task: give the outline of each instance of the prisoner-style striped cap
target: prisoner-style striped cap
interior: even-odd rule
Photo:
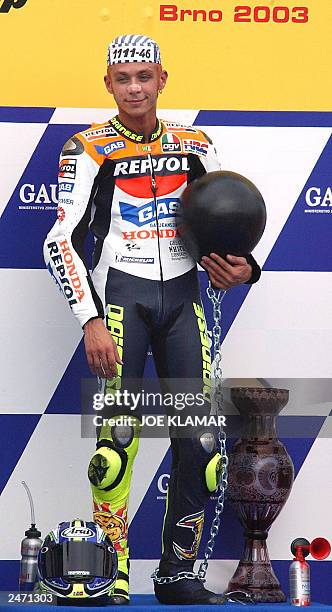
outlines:
[[[160,51],[158,44],[152,39],[146,36],[140,35],[123,35],[115,38],[110,44],[108,48],[108,65],[111,65],[121,63],[145,62],[161,64]]]

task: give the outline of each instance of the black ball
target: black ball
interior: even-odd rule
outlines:
[[[244,256],[250,253],[258,243],[263,233],[266,222],[266,208],[262,195],[251,181],[239,174],[228,171],[214,171],[207,174],[189,184],[182,194],[181,204],[177,218],[177,227],[187,249],[197,262],[204,256],[213,252],[223,256],[230,254],[240,256]]]

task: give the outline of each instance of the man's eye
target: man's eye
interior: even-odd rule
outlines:
[[[150,79],[150,76],[148,75],[141,75],[140,78],[141,81],[146,81]]]

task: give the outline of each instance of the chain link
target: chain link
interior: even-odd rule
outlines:
[[[255,604],[256,602],[254,595],[244,591],[239,590],[235,591],[224,592],[223,595],[224,601],[232,603],[236,603],[244,605],[249,604]],[[174,583],[186,578],[187,579],[194,579],[198,578],[200,579],[199,575],[193,572],[178,572],[175,576],[163,577],[158,576],[158,568],[152,573],[151,577],[155,582],[161,585]]]
[[[226,451],[226,435],[224,430],[220,428],[218,438],[220,447],[221,461],[220,479],[218,485],[219,494],[216,502],[215,511],[215,515],[211,525],[209,537],[204,553],[203,559],[200,565],[197,573],[193,572],[179,572],[173,576],[165,576],[163,577],[158,575],[159,569],[157,568],[150,577],[158,584],[171,584],[183,579],[194,579],[198,578],[201,582],[205,582],[205,578],[208,566],[214,547],[216,538],[219,531],[221,519],[221,515],[224,509],[225,495],[228,483],[228,459]],[[213,363],[214,387],[212,390],[212,412],[217,415],[221,412],[223,399],[222,388],[221,348],[220,346],[222,327],[222,314],[221,307],[222,301],[226,295],[226,291],[218,289],[214,289],[210,282],[206,292],[212,304],[213,310],[213,319],[214,323],[212,331],[213,345]]]
[[[156,568],[151,576],[151,577],[154,581],[155,582],[159,584],[170,584],[186,578],[189,579],[194,579],[199,578],[198,574],[193,572],[185,572],[187,571],[179,572],[173,576],[162,577],[158,575],[159,569],[160,568]]]

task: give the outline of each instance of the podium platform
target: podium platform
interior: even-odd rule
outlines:
[[[125,607],[125,610],[137,612],[157,612],[162,609],[165,612],[168,610],[171,612],[188,612],[192,611],[199,612],[211,612],[214,610],[221,609],[225,612],[252,612],[256,609],[256,612],[295,612],[298,608],[287,603],[279,604],[250,604],[246,605],[233,603],[228,603],[219,606],[203,605],[163,605],[159,604],[154,595],[132,595],[130,605]],[[91,612],[100,612],[104,609],[120,610],[118,606],[93,607],[92,606],[85,608],[81,606],[60,606],[37,604],[21,604],[10,603],[6,604],[0,604],[0,612],[10,612],[13,608],[32,607],[39,612],[54,612],[55,608],[65,612],[81,609]],[[318,603],[312,603],[310,607],[310,612],[332,612],[332,606]]]

